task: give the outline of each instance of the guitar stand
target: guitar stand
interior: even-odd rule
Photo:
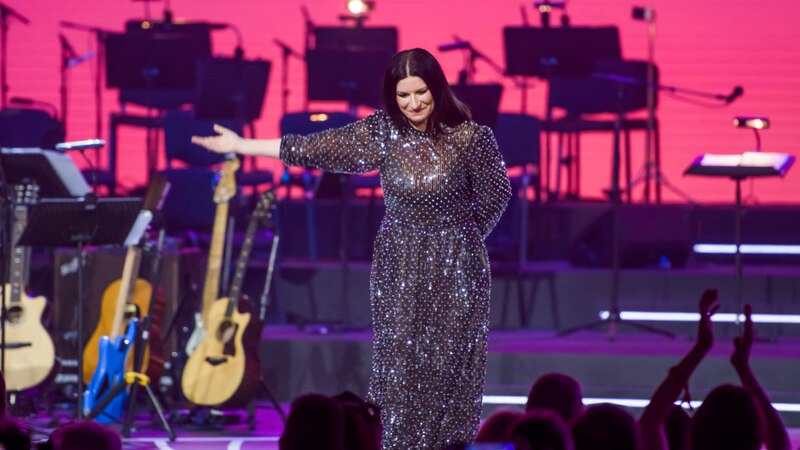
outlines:
[[[125,374],[124,379],[115,385],[99,399],[97,404],[88,415],[87,419],[92,419],[98,416],[114,398],[129,386],[131,386],[122,433],[123,437],[130,437],[135,410],[137,390],[139,386],[144,387],[151,405],[156,412],[164,429],[168,434],[170,441],[174,441],[177,437],[167,421],[164,410],[151,386],[149,377],[141,372],[144,359],[144,350],[148,343],[150,322],[149,316],[145,316],[141,328],[137,331],[134,370]]]

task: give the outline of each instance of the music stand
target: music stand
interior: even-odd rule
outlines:
[[[97,198],[93,196],[78,199],[44,199],[32,206],[29,215],[29,222],[19,240],[20,246],[77,246],[79,258],[78,271],[78,296],[77,313],[78,343],[77,412],[78,418],[83,418],[83,388],[81,375],[83,368],[83,312],[84,302],[83,269],[85,258],[84,250],[86,245],[123,245],[142,206],[142,200],[138,198]]]
[[[690,175],[728,177],[735,181],[735,263],[738,311],[736,316],[738,324],[740,314],[743,309],[742,283],[741,238],[741,184],[744,179],[754,177],[779,176],[783,177],[794,162],[794,156],[782,153],[756,152],[746,152],[740,155],[722,155],[706,154],[696,157],[692,164],[685,170],[684,175]]]
[[[359,105],[378,107],[382,101],[381,88],[385,68],[395,53],[390,49],[372,48],[346,49],[325,48],[306,51],[307,72],[307,96],[309,100],[345,101],[352,107]]]
[[[263,60],[247,60],[240,58],[201,58],[196,61],[197,84],[195,90],[195,118],[207,120],[230,119],[252,122],[261,116],[264,101],[271,67],[271,62]]]
[[[52,198],[73,197],[81,197],[90,193],[90,188],[81,172],[77,168],[72,159],[65,154],[54,151],[35,148],[4,148],[0,150],[2,165],[6,175],[6,182],[10,184],[16,184],[36,182],[40,189],[40,196]]]
[[[619,32],[617,27],[576,27],[554,28],[518,27],[505,27],[503,31],[506,63],[506,75],[517,75],[532,76],[547,79],[554,76],[589,76],[595,67],[595,59],[600,58],[621,59]]]
[[[176,107],[193,101],[196,81],[195,59],[210,56],[211,52],[208,36],[199,35],[195,33],[163,32],[132,32],[130,33],[109,33],[106,38],[106,85],[111,88],[120,88],[120,101],[135,103],[148,107],[161,108]]]

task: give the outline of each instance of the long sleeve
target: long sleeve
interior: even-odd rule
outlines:
[[[299,135],[285,135],[281,141],[280,158],[286,165],[313,167],[333,172],[344,173],[363,173],[381,168],[389,144],[390,120],[385,112],[377,111],[370,116],[345,126],[303,136]]]
[[[470,178],[473,194],[473,212],[476,223],[484,238],[490,233],[501,217],[506,208],[511,196],[511,188],[505,165],[493,134],[489,128],[484,126],[479,126],[474,132],[469,150],[469,164]]]

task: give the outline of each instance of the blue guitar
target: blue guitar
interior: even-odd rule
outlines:
[[[126,371],[126,362],[129,351],[132,347],[137,333],[138,319],[131,319],[127,327],[125,335],[116,337],[102,336],[99,343],[99,352],[97,368],[83,395],[83,406],[84,414],[88,416],[91,412],[113,387],[123,382]],[[105,424],[113,423],[121,419],[127,400],[127,385],[112,398],[95,418],[97,422]]]

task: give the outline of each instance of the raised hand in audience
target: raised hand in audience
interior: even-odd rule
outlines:
[[[664,424],[668,415],[679,395],[687,386],[691,375],[713,345],[714,339],[713,327],[711,317],[719,309],[718,298],[718,293],[716,289],[706,289],[699,300],[699,307],[700,319],[698,323],[698,334],[694,345],[683,359],[669,371],[668,375],[659,386],[639,419],[638,423],[642,448],[654,450],[667,450],[668,444],[664,429]]]
[[[790,448],[790,441],[785,427],[779,414],[772,405],[768,396],[758,381],[751,368],[749,359],[754,337],[754,329],[752,319],[752,305],[746,304],[744,310],[745,321],[742,334],[734,339],[734,350],[731,358],[731,362],[737,373],[743,386],[753,397],[761,413],[764,442],[768,450],[784,450]]]

